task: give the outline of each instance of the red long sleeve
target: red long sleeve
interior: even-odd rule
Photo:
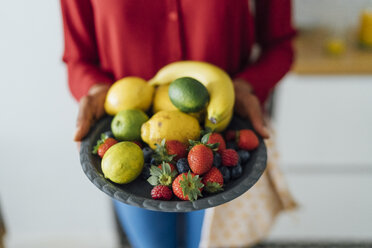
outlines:
[[[262,103],[266,100],[271,90],[289,70],[293,61],[293,51],[291,41],[295,33],[291,21],[291,2],[288,0],[256,0],[256,16],[255,20],[256,40],[261,49],[261,55],[256,62],[247,66],[244,71],[238,74],[237,77],[242,78],[249,82],[252,86],[256,94]]]
[[[65,40],[65,51],[63,59],[67,64],[68,70],[69,85],[74,98],[79,99],[86,94],[91,86],[96,83],[109,83],[127,76],[138,76],[147,80],[154,76],[159,69],[169,63],[180,60],[191,60],[204,61],[217,65],[229,73],[233,77],[240,77],[251,83],[261,102],[265,100],[269,92],[290,68],[293,54],[290,41],[294,33],[291,23],[291,11],[290,0],[256,0],[256,12],[253,18],[247,0],[231,0],[205,1],[183,0],[151,1],[117,0],[104,1],[90,0],[61,0]],[[254,42],[258,43],[262,49],[262,53],[258,61],[252,64],[248,62],[251,54],[251,47]]]
[[[79,100],[82,96],[86,95],[91,86],[97,83],[112,83],[113,79],[112,75],[106,72],[100,67],[96,44],[92,6],[89,0],[81,0],[77,1],[73,0],[61,0],[62,13],[63,19],[65,42],[65,48],[63,60],[67,65],[68,75],[68,79],[70,90],[75,99]]]

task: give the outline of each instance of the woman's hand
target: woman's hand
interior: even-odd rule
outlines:
[[[80,99],[78,117],[77,119],[74,141],[80,142],[89,131],[92,124],[97,120],[104,115],[105,111],[104,108],[104,104],[107,92],[110,86],[105,84],[96,84],[90,88],[90,89],[87,95]]]
[[[249,119],[251,122],[256,132],[264,138],[269,138],[269,134],[267,129],[264,124],[263,114],[260,103],[257,97],[253,93],[251,85],[242,79],[234,79],[235,99],[235,111],[241,116]]]

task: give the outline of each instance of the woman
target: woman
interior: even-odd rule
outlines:
[[[108,89],[113,82],[126,76],[138,76],[149,80],[160,68],[169,63],[180,60],[197,60],[209,62],[225,69],[234,80],[236,98],[235,109],[238,114],[249,119],[258,133],[266,139],[270,136],[264,124],[262,111],[262,106],[275,85],[288,71],[291,65],[293,55],[291,40],[295,32],[291,24],[291,11],[290,0],[258,0],[249,2],[245,0],[207,0],[203,1],[185,0],[163,0],[155,1],[135,0],[61,0],[65,40],[65,52],[63,58],[67,65],[69,85],[73,96],[80,102],[75,141],[80,141],[87,133],[91,125],[104,114],[104,101]],[[154,212],[128,206],[115,201],[115,208],[133,246],[138,247],[178,247],[183,245],[178,237],[183,237],[187,247],[197,247],[203,225],[202,246],[227,246],[223,243],[230,240],[226,238],[218,243],[213,243],[214,223],[225,205],[207,212],[203,221],[204,211],[193,212],[185,215],[187,225],[185,229],[179,236],[175,227],[180,216],[176,214]],[[255,42],[262,51],[253,59],[253,46]],[[236,244],[246,245],[251,242],[241,239]],[[282,199],[277,191],[271,195],[276,199]],[[271,193],[276,190],[272,187],[268,186]],[[230,222],[224,220],[225,226]],[[280,209],[286,208],[284,204]]]

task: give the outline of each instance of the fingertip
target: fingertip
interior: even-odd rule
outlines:
[[[77,129],[75,137],[76,138],[75,141],[82,141],[82,140],[88,133],[90,129],[91,122],[87,122],[89,121],[82,123],[82,125]]]
[[[79,125],[76,130],[74,137],[74,141],[76,142],[80,142],[82,139],[84,135],[84,130],[83,125]]]
[[[258,125],[253,125],[253,126],[255,130],[262,138],[267,139],[268,139],[270,135],[269,136],[269,132],[267,128],[260,123],[259,125],[257,124]]]
[[[269,134],[266,134],[262,135],[262,138],[265,139],[269,139],[270,137],[270,135]]]
[[[267,127],[265,126],[264,126],[263,122],[259,119],[255,119],[252,123],[253,128],[261,137],[265,139],[269,138],[270,134],[269,136],[269,131]]]
[[[76,142],[80,142],[81,140],[81,135],[79,131],[79,129],[75,134],[73,140]]]
[[[80,151],[81,146],[81,142],[79,141],[80,142],[76,142],[78,151]]]
[[[262,137],[266,139],[270,138],[269,130],[265,127],[263,127],[262,130]]]

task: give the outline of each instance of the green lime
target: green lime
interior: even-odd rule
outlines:
[[[130,109],[128,110],[123,110],[116,114],[111,123],[111,129],[116,139],[128,141],[139,140],[141,139],[141,128],[142,124],[148,120],[148,117],[143,111],[135,109]]]
[[[168,92],[170,99],[174,106],[176,106],[180,111],[188,113],[197,112],[203,109],[206,105],[209,100],[209,94],[205,86],[201,83],[195,79],[190,77],[183,77],[175,80],[170,84]]]
[[[143,168],[144,162],[143,152],[139,146],[132,142],[119,142],[108,149],[104,155],[102,159],[101,165],[102,171],[105,177],[116,183],[123,184],[128,183],[136,179],[140,174]]]

